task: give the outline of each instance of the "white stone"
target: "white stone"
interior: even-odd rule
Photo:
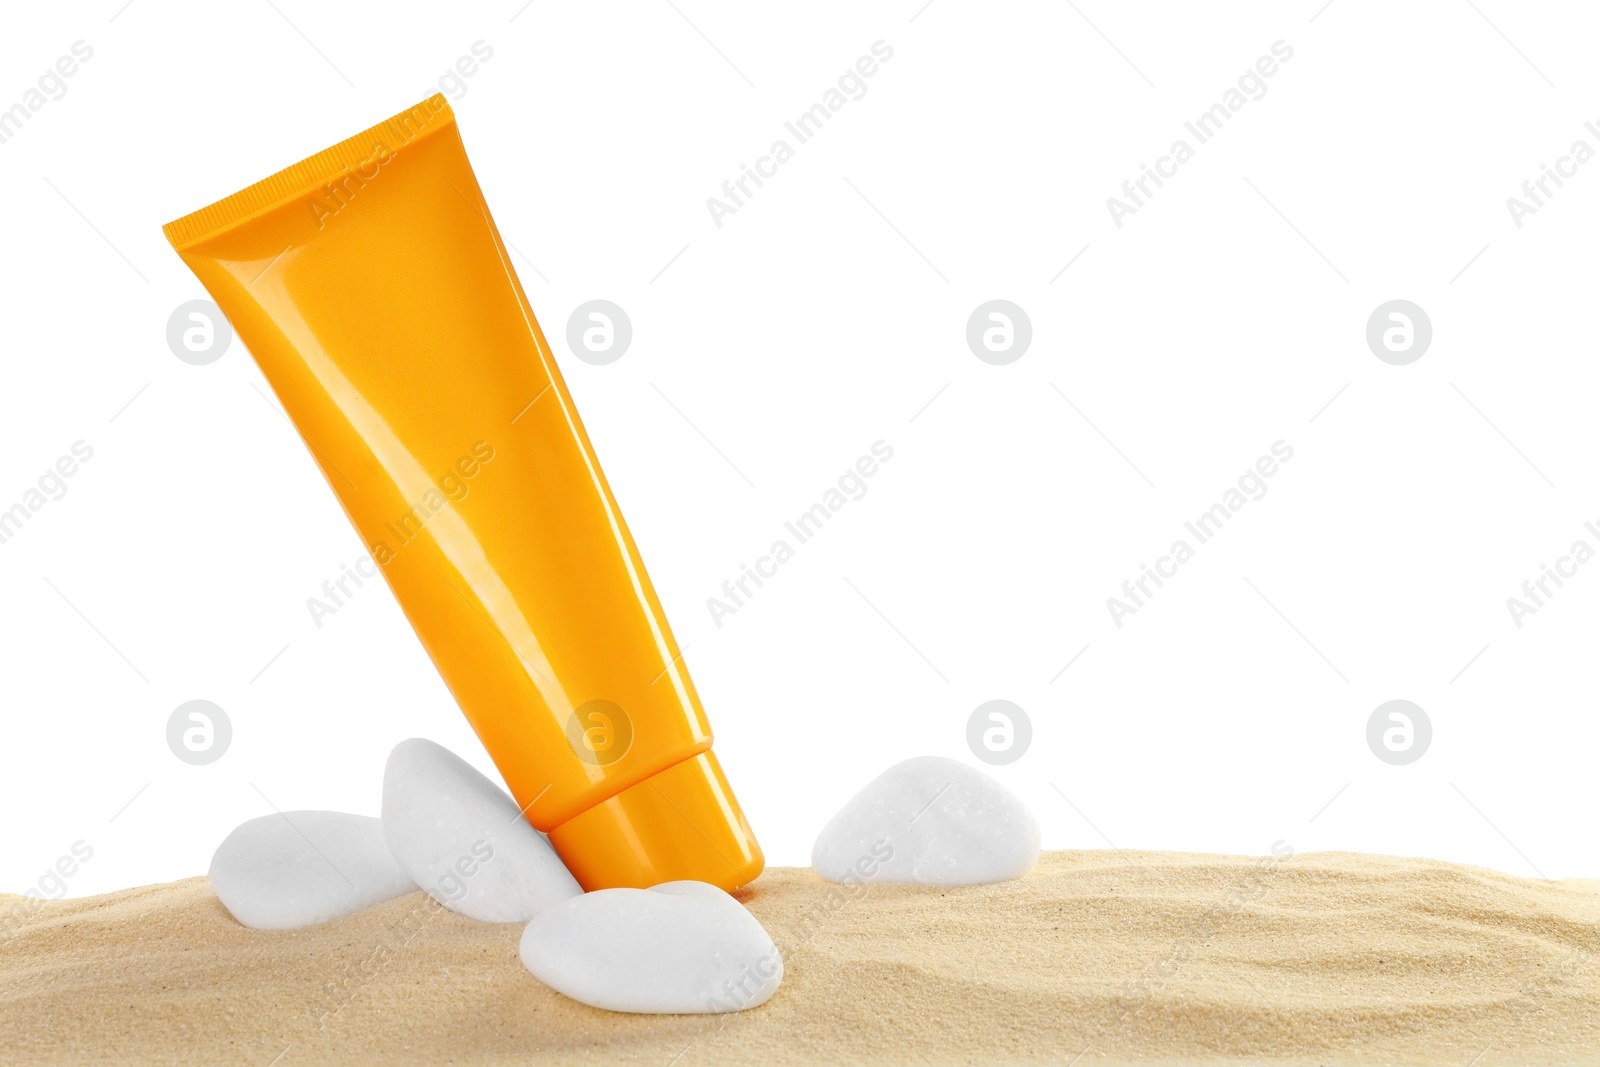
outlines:
[[[678,881],[645,890],[620,888],[595,891],[562,903],[542,913],[526,927],[519,947],[526,968],[545,984],[582,1003],[612,1011],[640,1013],[711,1013],[754,1008],[769,999],[783,980],[782,956],[762,926],[737,900],[719,888],[702,882]]]
[[[984,884],[1020,877],[1035,866],[1041,844],[1038,823],[1021,800],[989,776],[955,760],[926,755],[900,762],[872,781],[844,806],[822,830],[813,849],[813,866],[820,877],[831,882],[888,882],[952,885]]]
[[[378,818],[326,811],[290,811],[251,819],[234,829],[215,851],[209,871],[210,882],[220,901],[239,922],[254,929],[281,930],[316,925],[414,890],[416,886],[391,855],[385,842],[381,822]]]
[[[401,742],[391,753],[385,770],[382,811],[383,832],[393,856],[413,880],[444,906],[469,917],[490,922],[527,922],[543,910],[583,892],[547,839],[526,821],[512,797],[459,757],[430,740],[415,738]]]

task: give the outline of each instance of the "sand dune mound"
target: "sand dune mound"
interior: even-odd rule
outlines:
[[[785,983],[768,1004],[740,1015],[642,1017],[606,1013],[563,998],[530,977],[517,958],[521,925],[487,925],[452,914],[417,892],[320,927],[288,932],[253,932],[232,921],[202,878],[47,905],[0,942],[0,1045],[7,1063],[441,1063],[773,1063],[1119,1063],[1514,1064],[1600,1063],[1600,888],[1594,883],[1532,881],[1447,863],[1335,853],[1259,858],[1128,852],[1046,852],[1035,872],[1013,883],[957,888],[828,885],[807,870],[773,869],[740,895],[785,952]]]

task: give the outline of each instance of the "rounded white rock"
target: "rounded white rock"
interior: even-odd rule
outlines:
[[[293,929],[318,924],[415,890],[415,884],[390,854],[379,818],[324,811],[290,811],[252,819],[235,828],[215,851],[209,870],[210,883],[223,905],[244,926],[265,930]]]
[[[391,853],[413,880],[445,907],[472,918],[492,922],[526,922],[545,909],[583,892],[547,839],[528,823],[515,802],[506,792],[452,752],[429,740],[415,738],[401,742],[392,751],[385,770],[382,811],[383,832]]]
[[[678,880],[648,889],[609,889],[592,892],[553,907],[529,923],[520,942],[520,957],[529,971],[541,981],[569,997],[597,1008],[629,1013],[716,1013],[754,1008],[772,997],[784,977],[781,953],[759,922],[736,900],[718,887],[700,882]]]
[[[1035,867],[1040,849],[1040,832],[1036,819],[1023,802],[993,778],[962,763],[942,757],[928,756],[911,758],[893,766],[861,790],[824,826],[813,848],[813,867],[821,878],[834,882],[889,882],[946,885],[986,884],[1019,877]]]

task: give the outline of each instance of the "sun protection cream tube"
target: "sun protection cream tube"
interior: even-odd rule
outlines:
[[[545,832],[584,889],[645,886],[696,878],[732,890],[762,870],[763,856],[712,751],[711,729],[642,561],[481,194],[449,106],[436,97],[164,228],[166,236],[230,320],[300,433],[436,666],[532,825]]]

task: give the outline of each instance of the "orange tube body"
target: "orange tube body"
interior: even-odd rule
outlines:
[[[169,240],[223,310],[288,412],[435,664],[531,823],[545,832],[586,890],[696,878],[732,889],[760,873],[763,856],[711,750],[713,735],[650,580],[475,180],[449,106],[437,97],[165,228]]]

